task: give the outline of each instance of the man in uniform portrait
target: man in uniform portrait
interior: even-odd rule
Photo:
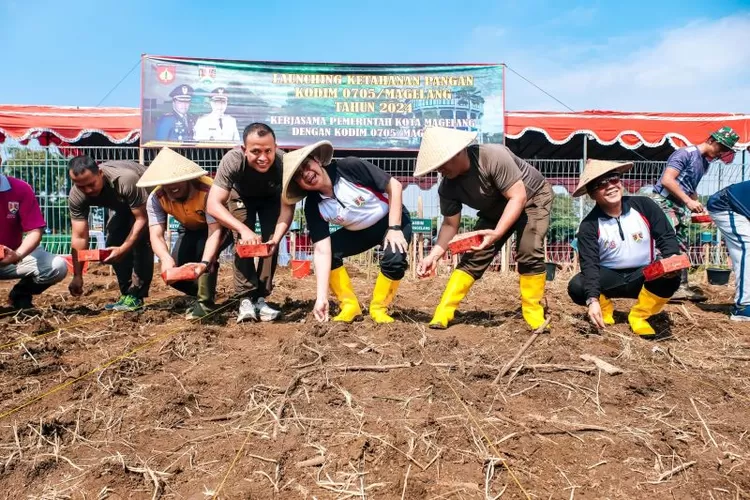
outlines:
[[[185,142],[194,140],[193,136],[195,123],[195,117],[188,112],[191,104],[194,91],[190,85],[183,84],[176,87],[169,94],[172,99],[172,103],[173,111],[164,115],[157,121],[156,126],[155,139],[162,141]]]

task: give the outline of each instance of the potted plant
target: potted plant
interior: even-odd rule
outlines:
[[[725,286],[728,284],[731,272],[731,270],[728,266],[724,265],[710,265],[706,267],[707,278],[710,285],[716,285]]]

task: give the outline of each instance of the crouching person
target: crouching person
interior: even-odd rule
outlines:
[[[457,307],[466,296],[476,280],[481,278],[511,236],[516,233],[516,259],[518,266],[522,316],[533,331],[545,326],[544,308],[541,304],[544,295],[546,276],[544,257],[544,239],[548,231],[550,212],[554,195],[551,187],[536,168],[514,155],[507,147],[500,144],[472,144],[477,138],[478,133],[437,127],[425,128],[417,158],[414,176],[419,177],[436,170],[444,176],[438,189],[441,213],[444,217],[435,245],[429,254],[418,264],[417,271],[420,276],[430,274],[446,251],[450,241],[458,232],[463,204],[477,210],[478,219],[474,229],[483,236],[483,242],[471,252],[463,255],[457,267],[452,273],[430,323],[429,328],[445,329],[453,319]]]
[[[339,300],[341,311],[332,321],[351,322],[363,314],[343,262],[343,258],[364,252],[382,243],[384,250],[380,263],[381,271],[378,275],[368,313],[376,323],[389,323],[394,320],[387,312],[407,268],[407,241],[412,237],[411,222],[408,213],[402,205],[402,186],[398,181],[371,163],[354,157],[333,161],[333,147],[329,141],[321,141],[285,155],[283,161],[282,208],[272,242],[277,246],[292,220],[296,203],[306,197],[305,215],[314,249],[314,260],[317,285],[317,297],[313,313],[320,322],[328,320],[328,290],[329,286]],[[339,229],[330,234],[329,223],[340,225]]]
[[[215,298],[218,274],[218,254],[232,242],[228,234],[214,218],[206,213],[206,204],[212,181],[207,172],[190,160],[168,148],[163,148],[139,180],[137,186],[142,188],[155,187],[147,199],[147,209],[151,247],[160,260],[162,272],[189,263],[198,263],[199,276],[197,281],[178,281],[169,286],[197,299],[187,314],[188,320],[204,317],[215,309]],[[181,224],[178,238],[170,255],[165,238],[169,214]]]
[[[651,198],[639,196],[624,196],[620,174],[632,168],[632,163],[588,160],[576,191],[572,194],[577,197],[587,193],[596,202],[596,206],[581,222],[577,236],[581,271],[568,284],[568,294],[577,305],[587,305],[589,318],[599,328],[614,324],[612,298],[637,298],[637,302],[630,311],[628,319],[632,332],[647,338],[656,334],[647,320],[660,312],[680,286],[680,275],[667,275],[645,283],[643,268],[653,262],[656,249],[665,258],[680,253],[677,237],[664,213]]]
[[[710,197],[707,206],[710,215],[716,225],[721,232],[731,259],[736,281],[735,303],[730,314],[730,319],[736,321],[750,321],[750,181],[744,181],[727,187],[719,191]]]
[[[46,252],[40,245],[44,228],[46,224],[31,186],[22,180],[0,174],[0,240],[3,256],[0,260],[0,280],[19,280],[10,291],[9,302],[14,309],[33,309],[32,297],[41,293],[51,286],[63,280],[67,273],[67,264],[63,258]]]

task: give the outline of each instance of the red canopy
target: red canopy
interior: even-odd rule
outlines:
[[[712,132],[724,125],[731,126],[740,136],[740,147],[750,146],[750,115],[735,114],[659,113],[629,113],[610,111],[587,111],[576,113],[521,111],[507,112],[506,130],[508,139],[518,139],[528,131],[540,132],[554,145],[564,144],[577,134],[587,133],[602,145],[619,144],[628,149],[635,149],[641,146],[654,147],[663,146],[667,140],[673,148],[702,142]],[[139,108],[103,107],[80,107],[0,105],[0,142],[7,136],[22,142],[35,138],[43,142],[57,142],[74,143],[93,133],[101,134],[114,144],[133,143],[139,139],[141,120]]]
[[[559,145],[568,142],[575,134],[588,134],[602,145],[611,145],[617,142],[625,148],[636,149],[641,146],[655,147],[662,146],[667,141],[675,148],[701,143],[713,132],[723,126],[730,126],[740,135],[738,146],[743,147],[750,145],[750,115],[744,114],[716,113],[709,114],[689,113],[631,113],[594,110],[590,111],[563,113],[565,112],[527,111],[508,112],[506,120],[506,138],[517,139],[528,131],[540,132],[553,144]]]
[[[43,143],[74,143],[93,133],[101,134],[114,144],[132,143],[139,140],[141,121],[139,108],[101,107],[75,107],[12,105],[0,105],[0,143],[9,137],[22,143],[30,139],[38,139]]]

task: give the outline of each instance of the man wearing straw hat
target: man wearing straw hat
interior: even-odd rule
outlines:
[[[343,263],[343,258],[364,252],[383,243],[380,267],[369,308],[369,315],[377,323],[391,323],[393,319],[387,312],[408,266],[407,257],[408,241],[412,236],[410,216],[402,203],[402,184],[370,162],[353,157],[332,161],[333,147],[329,141],[321,141],[285,155],[282,195],[283,206],[272,242],[277,245],[286,232],[292,220],[296,203],[306,197],[305,216],[313,246],[317,292],[317,297],[313,312],[318,321],[328,321],[328,290],[329,286],[339,300],[341,311],[332,321],[351,322],[361,316],[362,311]],[[329,223],[338,224],[341,228],[331,233]]]
[[[82,155],[71,159],[69,163],[69,174],[73,184],[68,199],[72,230],[71,244],[74,276],[69,285],[69,291],[74,296],[80,296],[83,292],[82,264],[77,260],[77,251],[87,249],[89,244],[89,232],[88,219],[90,207],[97,206],[109,209],[110,218],[106,226],[106,244],[111,253],[103,262],[113,265],[121,294],[117,302],[105,306],[106,310],[131,311],[143,308],[143,300],[148,294],[153,272],[154,256],[149,243],[146,207],[149,190],[135,186],[146,168],[137,162],[126,160],[108,161],[98,165],[93,158]]]
[[[645,283],[643,268],[655,260],[656,249],[664,258],[680,253],[677,237],[665,215],[651,198],[643,196],[624,196],[620,174],[631,169],[634,163],[588,160],[573,196],[577,197],[587,194],[596,202],[596,206],[581,222],[577,237],[581,271],[568,284],[568,294],[577,305],[587,305],[589,318],[599,328],[615,324],[613,298],[637,298],[637,302],[630,311],[628,319],[632,331],[643,338],[653,337],[656,333],[647,320],[660,312],[681,284],[679,274],[670,274]]]
[[[212,181],[207,172],[191,160],[168,148],[163,148],[138,181],[137,187],[154,187],[148,198],[147,205],[150,239],[153,250],[160,260],[162,272],[189,263],[196,263],[199,274],[197,281],[177,281],[170,286],[197,299],[188,312],[187,319],[202,318],[215,308],[215,297],[219,265],[218,256],[222,248],[231,242],[227,233],[213,217],[206,213],[206,204]],[[181,225],[178,238],[170,256],[165,237],[169,215],[173,216]]]
[[[258,244],[271,238],[279,215],[281,203],[282,159],[283,152],[277,149],[275,134],[267,124],[253,123],[244,128],[242,146],[231,150],[225,154],[221,161],[208,197],[207,212],[223,226],[233,231],[234,240],[250,244]],[[273,321],[281,312],[266,303],[265,298],[271,294],[278,255],[275,251],[271,256],[259,258],[258,269],[253,258],[244,259],[235,254],[234,267],[234,281],[237,295],[242,298],[236,322],[248,320]],[[253,231],[257,219],[260,223],[262,238]]]
[[[654,187],[654,199],[665,213],[675,230],[682,252],[687,254],[689,243],[689,229],[692,213],[701,213],[706,210],[698,199],[697,187],[704,175],[708,172],[711,162],[718,160],[729,165],[734,159],[735,153],[733,149],[740,136],[732,129],[725,126],[713,133],[702,144],[680,148],[671,154],[660,179]],[[701,290],[688,284],[688,269],[682,271],[680,288],[674,295],[673,300],[705,301],[706,297]]]
[[[544,241],[549,225],[550,211],[554,195],[551,187],[538,170],[516,156],[504,146],[499,144],[472,145],[478,133],[438,127],[425,128],[419,151],[414,176],[419,177],[436,170],[444,177],[439,187],[440,205],[443,220],[436,243],[431,252],[419,263],[418,272],[421,276],[430,273],[446,250],[449,242],[458,232],[463,204],[478,210],[478,220],[474,228],[483,236],[483,242],[470,253],[464,254],[451,276],[430,324],[432,328],[446,328],[453,318],[456,309],[475,281],[483,275],[495,256],[512,234],[516,234],[516,259],[518,267],[523,318],[534,331],[545,324],[544,310],[541,301],[544,294],[546,276]]]

